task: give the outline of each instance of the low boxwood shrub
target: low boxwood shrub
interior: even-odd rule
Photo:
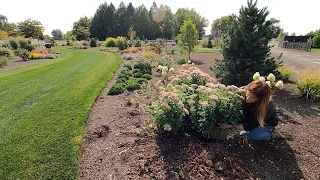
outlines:
[[[141,77],[148,80],[151,80],[152,78],[153,77],[149,74],[145,74]]]
[[[138,72],[137,72],[133,74],[133,77],[138,78],[140,78],[144,75],[142,73]]]
[[[314,100],[319,100],[320,98],[320,71],[317,69],[307,69],[299,73],[297,80],[297,87],[300,97],[309,99]]]
[[[115,95],[122,94],[126,89],[126,84],[122,83],[117,83],[111,87],[108,93],[108,95]]]
[[[131,79],[127,81],[127,87],[126,85],[127,90],[132,91],[139,89],[140,89],[140,85],[136,79]]]
[[[128,80],[129,79],[127,79],[123,77],[121,78],[117,78],[116,83],[125,83],[126,84]]]
[[[143,62],[141,61],[139,62],[134,65],[134,69],[138,69],[140,70],[142,74],[152,74],[152,68],[150,63],[146,62]]]
[[[129,64],[124,64],[123,67],[128,68],[130,70],[132,70],[132,66]]]
[[[137,73],[141,73],[140,69],[133,69],[132,73],[134,74]]]
[[[189,63],[188,62],[188,60],[184,59],[179,59],[175,61],[175,63],[180,65],[185,64]]]
[[[145,83],[148,83],[148,80],[143,78],[139,78],[138,80],[137,78],[137,83],[141,85]]]

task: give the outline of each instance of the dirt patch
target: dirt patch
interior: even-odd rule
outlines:
[[[7,66],[0,68],[0,71],[11,69],[13,69],[21,67],[28,65],[34,64],[36,63],[48,61],[53,60],[51,59],[39,59],[35,60],[23,61],[22,60],[20,57],[16,56]]]
[[[195,134],[189,132],[175,136],[162,135],[153,130],[148,130],[153,119],[144,111],[143,105],[155,100],[158,94],[154,89],[149,92],[151,99],[146,99],[144,94],[129,92],[115,96],[109,96],[105,93],[114,84],[116,76],[114,77],[102,93],[93,107],[90,116],[82,141],[79,174],[79,179],[212,179],[284,179],[320,179],[320,152],[319,148],[320,140],[319,127],[320,115],[320,103],[308,102],[300,99],[286,91],[278,92],[274,98],[277,105],[281,121],[277,129],[285,138],[267,142],[252,143],[239,136],[234,139],[222,141],[204,141]],[[221,56],[216,54],[212,55],[203,60],[203,54],[193,56],[193,61],[199,61],[198,66],[207,72],[212,63],[212,59]],[[153,72],[154,76],[152,82],[156,82],[160,77],[157,72]],[[210,53],[202,53],[207,55]]]

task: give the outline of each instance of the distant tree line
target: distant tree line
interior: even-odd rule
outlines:
[[[129,28],[133,27],[136,32],[136,36],[142,39],[149,39],[164,38],[168,39],[175,38],[179,32],[180,28],[185,20],[191,19],[196,26],[197,31],[200,39],[205,34],[205,30],[204,28],[208,26],[208,20],[193,9],[179,8],[176,13],[173,13],[170,7],[162,4],[159,7],[154,1],[149,10],[143,5],[136,7],[134,7],[132,3],[125,5],[122,1],[117,9],[114,4],[105,2],[98,7],[92,19],[85,17],[81,17],[73,26],[72,33],[76,36],[77,40],[86,40],[92,37],[100,40],[104,40],[108,37],[127,36]]]

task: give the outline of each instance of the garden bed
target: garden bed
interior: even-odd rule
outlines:
[[[227,140],[205,141],[193,132],[186,131],[175,136],[171,136],[160,134],[151,127],[153,121],[152,117],[145,112],[143,106],[147,103],[155,101],[158,95],[154,90],[148,91],[142,90],[135,92],[127,92],[113,97],[106,94],[115,81],[117,76],[115,75],[92,108],[81,146],[81,156],[79,174],[79,179],[212,179],[244,179],[248,178],[273,179],[318,179],[320,174],[319,131],[320,103],[309,102],[299,99],[285,90],[278,93],[274,98],[277,105],[281,121],[277,129],[286,138],[268,142],[252,143],[241,137],[237,136],[233,139]],[[194,54],[195,65],[209,74],[214,58],[218,58],[222,55],[211,55],[205,58],[200,54],[199,59],[195,58],[199,54]],[[161,79],[160,73],[153,69],[151,84]],[[148,93],[150,99],[145,98]],[[286,88],[291,90],[291,85]]]

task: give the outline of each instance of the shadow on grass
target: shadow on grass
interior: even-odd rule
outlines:
[[[209,142],[204,142],[194,135],[184,134],[176,136],[158,135],[157,142],[164,161],[164,165],[166,172],[166,179],[218,179],[218,177],[222,177],[225,179],[248,179],[252,178],[267,179],[277,179],[281,180],[286,179],[302,179],[304,178],[295,158],[294,152],[285,140],[281,140],[265,142],[252,143],[243,138],[238,136],[232,140]]]

